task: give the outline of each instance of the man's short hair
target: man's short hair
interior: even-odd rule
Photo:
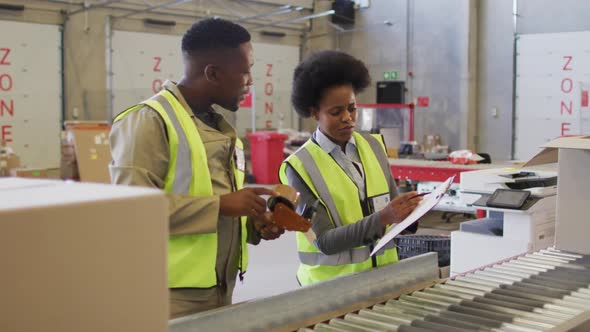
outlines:
[[[187,30],[182,39],[182,52],[191,55],[195,52],[207,50],[237,48],[242,44],[251,40],[249,32],[243,27],[230,21],[218,18],[209,18],[200,21],[194,24]]]

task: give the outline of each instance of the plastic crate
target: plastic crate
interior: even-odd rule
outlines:
[[[450,263],[450,236],[419,235],[403,235],[394,238],[397,248],[399,259],[403,259],[429,252],[438,252],[438,262],[439,266],[448,266]]]

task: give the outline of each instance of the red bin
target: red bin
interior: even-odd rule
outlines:
[[[284,141],[287,139],[288,135],[267,131],[260,131],[253,133],[249,133],[248,136],[250,142],[251,158],[252,172],[258,184],[279,184],[278,171],[283,160]]]

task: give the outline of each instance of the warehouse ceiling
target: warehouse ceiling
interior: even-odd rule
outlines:
[[[25,8],[34,8],[41,5],[47,9],[54,8],[61,11],[68,17],[87,13],[97,10],[109,10],[114,19],[143,19],[192,20],[210,17],[219,17],[232,20],[248,26],[249,29],[262,29],[269,28],[296,31],[303,31],[309,28],[310,20],[318,15],[313,15],[313,0],[294,0],[290,1],[280,0],[39,0],[27,2]]]

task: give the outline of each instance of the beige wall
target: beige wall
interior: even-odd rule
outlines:
[[[106,76],[107,26],[110,16],[118,16],[128,12],[114,9],[98,8],[68,16],[64,14],[66,10],[72,11],[78,8],[73,6],[52,4],[41,1],[30,1],[25,4],[26,8],[24,12],[10,13],[0,12],[0,20],[9,20],[36,23],[64,25],[64,88],[65,120],[77,119],[82,120],[108,120],[108,100]],[[196,18],[168,16],[159,17],[151,13],[150,17],[165,20],[174,20],[176,25],[171,27],[146,26],[143,22],[144,15],[136,15],[132,17],[119,19],[112,19],[112,29],[117,30],[182,35],[189,26],[196,21]],[[301,45],[301,35],[298,31],[285,30],[286,36],[282,38],[263,36],[257,31],[252,32],[253,42],[290,45]],[[22,1],[9,0],[2,3],[22,4]],[[261,12],[269,11],[269,6],[261,6]],[[243,24],[247,28],[257,27],[253,24]],[[279,30],[269,26],[268,30]]]
[[[0,10],[0,20],[7,20],[25,22],[48,24],[62,24],[64,16],[60,12],[56,10],[56,6],[45,4],[36,4],[30,7],[27,5],[26,10],[22,12],[13,12]],[[5,0],[1,3],[10,4],[21,5],[26,1],[20,0],[21,1],[9,0]]]
[[[97,10],[87,14],[80,14],[70,17],[65,23],[64,36],[65,102],[65,119],[73,119],[74,108],[78,110],[78,119],[87,120],[107,120],[106,80],[105,49],[106,51],[105,28],[106,13]]]
[[[66,42],[71,43],[66,48],[66,89],[67,93],[66,112],[66,117],[71,120],[74,107],[79,108],[81,119],[104,120],[108,118],[106,83],[106,31],[107,17],[112,13],[108,10],[98,10],[89,13],[89,20],[84,19],[85,14],[70,19],[66,24]],[[190,20],[176,20],[177,25],[170,27],[147,26],[143,24],[142,18],[112,19],[112,29],[117,30],[178,35],[182,35],[194,21]],[[293,45],[300,45],[300,35],[290,34],[280,39],[280,44]],[[277,43],[277,38],[263,36],[253,31],[253,42]],[[86,20],[90,26],[85,27]]]

